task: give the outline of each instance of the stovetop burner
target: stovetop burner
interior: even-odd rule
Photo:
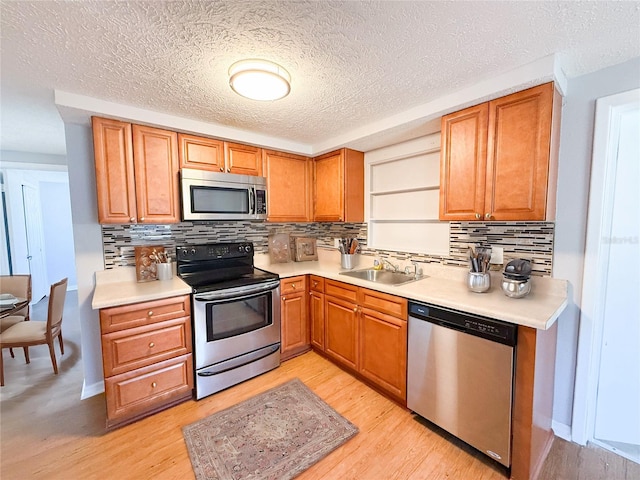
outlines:
[[[224,243],[187,245],[176,248],[177,256],[177,274],[193,289],[193,293],[200,293],[261,283],[279,279],[278,275],[253,267],[253,260],[254,251],[252,243],[244,242],[240,243]]]

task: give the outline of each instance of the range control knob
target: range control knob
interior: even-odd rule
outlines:
[[[251,250],[251,245],[246,245],[244,248],[245,252],[250,252]]]
[[[190,252],[191,255],[195,255],[196,253],[196,249],[194,248],[192,248]]]
[[[241,252],[243,251],[243,247],[242,245],[238,245],[238,251]]]
[[[182,251],[182,255],[185,256],[187,256],[188,253],[186,249],[183,249]]]

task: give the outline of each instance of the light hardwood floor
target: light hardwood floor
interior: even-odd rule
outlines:
[[[105,414],[104,399],[102,395],[79,401],[82,379],[79,344],[72,324],[65,338],[65,354],[60,363],[60,376],[53,375],[46,346],[41,353],[32,348],[32,364],[26,367],[20,350],[12,360],[5,350],[6,386],[0,390],[1,436],[1,459],[0,476],[3,480],[18,479],[186,479],[194,478],[183,437],[181,427],[293,378],[299,378],[317,394],[361,429],[359,434],[298,477],[302,480],[455,479],[501,480],[506,478],[504,471],[493,462],[461,442],[385,398],[315,353],[308,353],[286,362],[277,369],[200,401],[190,401],[110,433],[104,430]],[[569,480],[640,479],[640,466],[598,448],[584,448],[557,439],[540,478]]]

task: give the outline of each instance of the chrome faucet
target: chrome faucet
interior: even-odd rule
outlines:
[[[383,268],[386,263],[393,271],[394,272],[398,272],[399,266],[400,265],[395,265],[388,261],[387,259],[383,258],[381,260],[383,266]]]
[[[421,274],[421,270],[418,267],[418,263],[415,261],[411,261],[412,266],[406,266],[404,272],[405,270],[405,274],[409,275],[411,272],[411,270],[413,266],[413,274],[414,278],[419,278],[417,277]]]

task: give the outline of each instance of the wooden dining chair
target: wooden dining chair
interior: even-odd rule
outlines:
[[[61,354],[65,354],[61,329],[68,279],[65,278],[51,286],[48,304],[48,313],[46,322],[40,321],[23,321],[11,326],[4,331],[0,333],[0,385],[4,386],[4,371],[1,350],[5,348],[24,347],[26,363],[30,363],[28,348],[32,346],[44,344],[48,345],[54,372],[58,375],[58,368],[55,355],[54,340],[58,338]]]
[[[32,292],[31,275],[27,274],[19,275],[0,275],[0,293],[7,294],[11,294],[16,297],[21,298],[26,298],[28,302],[25,307],[9,316],[0,319],[0,333],[12,326],[23,321],[29,321],[29,303],[31,302]],[[11,357],[15,357],[12,348],[10,350]],[[26,358],[26,349],[25,356]]]

